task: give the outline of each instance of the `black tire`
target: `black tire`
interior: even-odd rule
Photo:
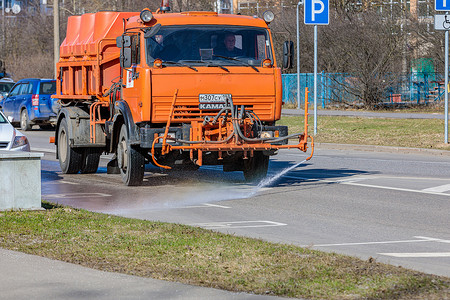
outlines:
[[[49,124],[41,124],[43,125],[39,125],[39,126],[41,130],[50,131],[55,129],[53,125]]]
[[[83,163],[81,168],[80,171],[82,174],[94,173],[97,171],[99,164],[100,158],[102,151],[98,149],[94,148],[86,148],[84,149],[83,150]]]
[[[61,169],[64,174],[75,174],[79,172],[83,164],[83,153],[81,149],[71,148],[69,142],[69,134],[67,122],[65,118],[61,122],[59,128],[57,137],[58,143],[57,148],[59,161]]]
[[[21,111],[20,120],[20,126],[21,130],[26,131],[28,131],[32,129],[32,126],[29,120],[28,114],[26,109],[24,109]]]
[[[118,144],[117,149],[117,157],[118,165],[124,184],[128,186],[136,186],[141,185],[143,180],[145,167],[145,159],[143,155],[136,148],[132,147],[129,143],[128,135],[126,125],[122,125],[122,127],[120,131]]]
[[[268,168],[269,162],[269,156],[264,155],[262,152],[254,152],[254,156],[250,157],[246,160],[244,160],[243,171],[246,182],[257,182],[263,180],[267,175]]]

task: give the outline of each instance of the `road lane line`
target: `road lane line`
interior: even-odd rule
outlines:
[[[447,240],[435,238],[428,237],[418,236],[414,236],[414,238],[422,239],[432,241],[443,243],[450,243],[450,240]]]
[[[219,205],[216,204],[204,203],[205,206],[215,207],[219,208],[230,209],[231,207]]]
[[[65,181],[59,181],[59,183],[69,184],[74,185],[80,185],[80,183]]]
[[[424,192],[436,192],[441,193],[445,192],[450,191],[450,184],[446,184],[444,185],[438,186],[425,189],[421,190]]]
[[[415,239],[417,240],[406,240],[390,241],[370,242],[349,243],[331,244],[322,244],[316,245],[312,244],[312,247],[322,247],[341,246],[348,246],[367,245],[384,244],[388,244],[407,243],[412,243],[429,242],[433,242],[434,240]]]
[[[436,253],[431,252],[429,253],[377,253],[380,255],[396,257],[403,258],[429,258],[446,257],[450,257],[450,252],[434,252]]]
[[[56,153],[56,149],[42,148],[34,147],[30,147],[31,152],[41,152]]]
[[[194,226],[201,227],[207,229],[219,229],[250,228],[272,227],[281,226],[285,226],[288,224],[278,222],[270,221],[234,221],[230,222],[221,222],[203,223],[189,224],[190,226]]]
[[[113,195],[101,193],[67,193],[65,194],[51,194],[43,195],[43,198],[49,198],[53,199],[64,198],[86,198],[105,197],[110,197]]]
[[[383,189],[399,191],[411,192],[416,193],[429,194],[443,196],[450,197],[450,194],[437,192],[433,192],[421,190],[417,190],[402,188],[375,185],[358,183],[357,182],[345,181],[349,179],[339,180],[330,180],[315,178],[310,178],[295,176],[291,176],[287,175],[282,177],[286,178],[297,179],[309,181],[316,181],[328,183],[334,183],[348,185],[366,187]]]

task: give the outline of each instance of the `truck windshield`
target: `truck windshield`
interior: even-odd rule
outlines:
[[[236,26],[186,25],[184,26],[163,26],[154,37],[147,38],[146,43],[147,63],[152,66],[154,59],[159,59],[169,62],[175,62],[180,64],[171,64],[171,66],[211,64],[213,65],[242,65],[261,66],[262,59],[272,59],[272,50],[268,32],[265,28]]]

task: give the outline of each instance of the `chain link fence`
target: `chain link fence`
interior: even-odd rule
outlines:
[[[383,92],[383,96],[379,100],[379,105],[390,106],[394,106],[437,103],[443,100],[444,96],[444,78],[443,74],[437,73],[414,72],[406,74],[396,74],[394,81],[391,76],[387,75],[386,80],[392,81]],[[359,79],[349,74],[339,73],[317,73],[317,101],[323,108],[335,106],[363,106],[362,100],[353,92]],[[288,104],[298,105],[297,90],[297,74],[282,74],[283,94],[283,102]],[[310,92],[309,98],[311,104],[314,98],[314,73],[300,73],[300,105],[303,105],[305,94],[305,89],[307,86]]]

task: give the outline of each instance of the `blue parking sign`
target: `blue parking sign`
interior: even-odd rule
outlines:
[[[435,10],[438,11],[450,11],[450,0],[435,0]]]
[[[304,5],[304,23],[308,25],[329,25],[329,0],[305,0]],[[446,1],[450,1],[450,0],[443,0]]]

